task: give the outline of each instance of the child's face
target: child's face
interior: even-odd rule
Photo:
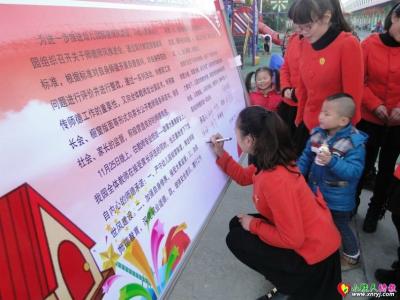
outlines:
[[[341,116],[338,113],[338,107],[336,107],[340,104],[333,102],[335,101],[324,101],[319,116],[319,120],[320,126],[322,129],[329,130],[337,129],[345,126],[350,122],[349,118]]]
[[[260,90],[264,90],[270,88],[272,84],[272,79],[268,71],[261,71],[257,73],[256,80],[256,87]]]

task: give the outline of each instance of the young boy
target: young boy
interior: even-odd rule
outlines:
[[[355,105],[351,95],[341,93],[328,97],[324,102],[319,117],[320,126],[313,129],[307,145],[297,163],[312,190],[316,193],[318,189],[323,195],[332,214],[335,223],[342,237],[343,252],[341,258],[342,270],[348,270],[358,266],[360,254],[357,240],[349,225],[352,211],[355,206],[356,189],[364,167],[366,134],[359,131],[350,123],[355,111]]]

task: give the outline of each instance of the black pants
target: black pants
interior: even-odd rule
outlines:
[[[295,131],[294,138],[295,147],[298,155],[299,157],[301,155],[305,147],[310,136],[308,128],[306,127],[304,123],[301,123],[296,129]]]
[[[283,102],[281,102],[278,107],[278,108],[277,112],[282,119],[287,125],[290,130],[292,137],[293,137],[297,127],[295,125],[295,120],[297,112],[297,107],[288,105],[287,103]]]
[[[255,235],[243,229],[236,216],[230,222],[229,226],[230,230],[226,238],[226,242],[228,247],[231,251],[240,261],[261,274],[272,283],[283,293],[291,295],[291,299],[296,300],[337,300],[342,299],[337,290],[338,283],[341,282],[341,272],[339,251],[337,251],[323,261],[313,265],[308,265],[303,258],[294,251],[289,249],[279,248],[271,246],[262,241]],[[261,214],[253,216],[262,218]]]
[[[378,167],[378,171],[372,197],[370,204],[374,209],[379,210],[383,209],[387,199],[387,194],[388,186],[391,181],[392,175],[394,171],[396,161],[400,153],[400,126],[388,127],[376,124],[363,120],[356,126],[360,130],[368,134],[369,137],[366,146],[366,157],[365,166],[362,178],[359,183],[358,188],[357,207],[359,204],[359,196],[361,192],[365,175],[372,170],[380,149]]]

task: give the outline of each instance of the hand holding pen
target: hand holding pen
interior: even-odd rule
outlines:
[[[212,147],[216,155],[219,157],[223,154],[224,150],[223,146],[225,141],[229,141],[233,138],[223,138],[221,134],[217,133],[218,134],[213,135],[207,143],[211,143],[212,145]]]

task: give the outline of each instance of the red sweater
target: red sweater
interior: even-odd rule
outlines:
[[[345,32],[341,32],[328,46],[320,50],[314,50],[309,42],[305,41],[302,44],[302,52],[300,60],[300,83],[296,93],[298,100],[298,109],[296,119],[297,126],[303,121],[309,130],[315,127],[319,124],[318,117],[322,104],[327,97],[337,93],[343,92],[349,94],[354,98],[356,106],[356,112],[351,123],[356,124],[360,119],[361,115],[360,110],[363,87],[363,64],[361,47],[358,41],[351,33]]]
[[[306,260],[307,264],[314,264],[323,260],[332,254],[340,247],[341,239],[332,219],[331,214],[323,199],[315,197],[302,176],[289,171],[280,165],[273,170],[260,172],[256,175],[256,169],[253,165],[244,169],[225,152],[221,157],[217,159],[217,164],[233,179],[240,185],[247,185],[254,184],[253,195],[253,202],[258,212],[270,222],[257,218],[253,219],[250,224],[250,232],[256,235],[264,242],[274,247],[292,249]],[[298,172],[297,168],[293,169]]]
[[[261,106],[270,111],[277,111],[278,106],[281,101],[282,101],[282,97],[274,90],[272,90],[265,95],[261,92],[259,91],[251,92],[249,96],[250,98],[250,104],[253,105]]]
[[[302,39],[300,39],[298,34],[294,33],[290,37],[288,41],[288,45],[285,53],[284,62],[281,68],[280,73],[280,77],[281,89],[282,91],[288,88],[292,88],[296,89],[298,87],[300,79],[299,72],[299,62],[301,51],[301,47]],[[297,103],[290,99],[284,97],[283,100],[286,103],[291,106],[297,106]]]
[[[385,45],[380,38],[378,34],[372,34],[362,42],[362,47],[364,56],[365,72],[365,82],[362,106],[362,118],[367,121],[380,125],[385,124],[372,113],[379,105],[384,105],[387,109],[390,116],[392,108],[400,107],[400,47],[390,47]],[[390,125],[400,125],[400,124],[387,124]]]

